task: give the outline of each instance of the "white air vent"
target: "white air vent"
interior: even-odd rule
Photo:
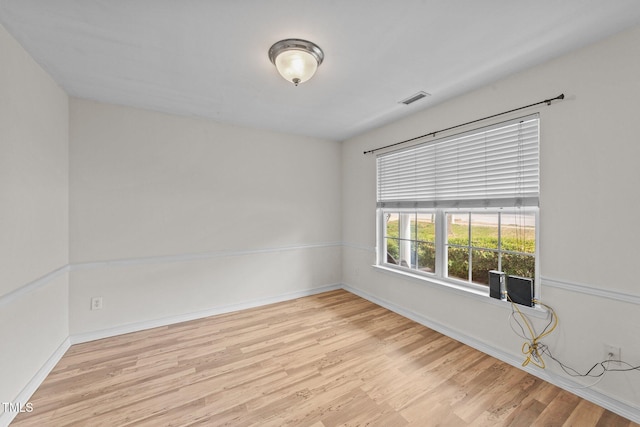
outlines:
[[[403,104],[408,105],[419,100],[428,96],[430,96],[431,95],[423,91],[420,91],[403,100],[398,102]]]

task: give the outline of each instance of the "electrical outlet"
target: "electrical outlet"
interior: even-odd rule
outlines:
[[[92,297],[91,300],[91,310],[101,310],[103,307],[103,302],[102,297]]]
[[[604,359],[602,360],[608,360],[617,361],[621,360],[621,349],[622,348],[607,344],[604,344]]]

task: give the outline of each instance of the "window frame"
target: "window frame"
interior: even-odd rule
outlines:
[[[539,208],[530,206],[519,208],[512,207],[498,208],[428,208],[422,209],[392,208],[378,208],[376,213],[377,219],[377,255],[376,264],[391,270],[440,283],[450,284],[460,288],[472,290],[476,292],[488,295],[489,291],[488,285],[480,284],[454,277],[448,275],[448,244],[447,213],[459,213],[512,214],[517,213],[519,209],[524,209],[526,214],[534,216],[535,228],[535,248],[533,254],[502,249],[502,237],[499,231],[498,249],[474,247],[470,238],[468,247],[472,249],[487,249],[504,254],[509,253],[520,254],[534,257],[534,281],[535,295],[539,295],[540,260],[539,253],[540,249],[539,240]],[[387,262],[387,239],[386,214],[395,214],[435,214],[435,272],[428,272]]]

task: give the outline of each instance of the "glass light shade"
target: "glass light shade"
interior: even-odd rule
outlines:
[[[310,79],[315,73],[318,67],[318,62],[314,56],[305,51],[292,49],[281,52],[275,59],[275,65],[279,73],[287,80],[297,85]]]

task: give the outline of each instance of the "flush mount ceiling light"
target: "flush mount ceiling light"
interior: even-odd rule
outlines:
[[[269,52],[269,58],[283,78],[291,82],[296,86],[300,83],[307,81],[314,75],[318,67],[322,62],[324,58],[324,52],[315,44],[306,40],[296,39],[286,39],[277,42],[270,47]]]

